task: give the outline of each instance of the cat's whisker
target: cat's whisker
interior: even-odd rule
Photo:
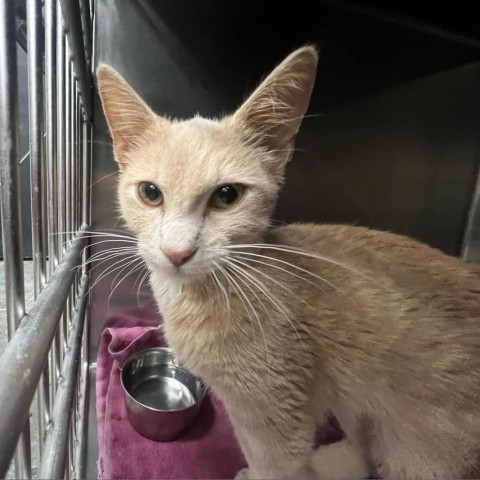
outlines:
[[[257,312],[254,307],[247,295],[233,277],[233,275],[240,281],[250,289],[249,285],[245,282],[239,274],[234,271],[230,271],[231,275],[230,274],[231,279],[238,287],[238,291],[243,297],[248,304],[251,312],[252,312],[256,319],[262,335],[264,342],[267,363],[269,363],[269,353],[265,335],[260,319]],[[225,265],[228,266],[232,267],[232,265]]]
[[[139,297],[141,289],[145,281],[148,277],[150,273],[150,271],[147,265],[145,265],[146,272],[144,274],[139,283],[137,291],[137,306],[139,306]],[[141,276],[141,273],[140,274]]]
[[[89,238],[97,236],[106,236],[118,238],[122,238],[131,239],[135,240],[137,238],[132,234],[125,232],[121,234],[117,233],[112,233],[116,230],[110,231],[106,230],[100,231],[91,231],[83,230],[81,232],[83,237]],[[75,234],[79,233],[78,229],[73,231],[69,231],[53,232],[48,235],[54,236],[56,235]]]
[[[89,272],[92,272],[98,268],[105,263],[110,261],[119,257],[123,258],[127,258],[127,254],[119,253],[117,254],[113,253],[115,254],[110,254],[106,257],[102,259],[96,259],[93,261],[88,260],[81,265],[77,267],[76,268],[76,272],[77,271],[89,265],[96,263],[95,265],[90,268]]]
[[[108,298],[107,304],[109,309],[111,299],[114,293],[121,283],[130,275],[134,273],[143,267],[143,260],[139,257],[137,257],[124,266],[124,268],[119,271],[116,276],[112,282],[112,289]],[[117,283],[114,287],[114,283],[118,276],[127,268],[131,267]],[[134,265],[138,262],[140,262],[139,265]]]
[[[324,113],[317,113],[315,114],[306,114],[302,117],[305,118],[315,118],[324,116]]]
[[[240,292],[241,290],[237,282],[235,282],[230,273],[227,269],[215,262],[213,262],[218,271],[223,275],[232,289],[232,290],[238,297],[242,303],[246,312],[248,313],[248,307],[244,300],[244,299]],[[253,334],[253,338],[255,338],[255,327],[252,319],[249,315],[247,315],[251,326]]]
[[[257,257],[266,259],[286,265],[308,274],[316,278],[330,286],[343,294],[347,293],[323,277],[319,275],[309,271],[289,262],[279,259],[265,255],[251,253],[249,252],[241,252],[233,250],[232,253],[239,255],[250,257]],[[249,258],[249,260],[256,263],[265,265],[283,271],[304,281],[324,291],[318,284],[304,277],[279,266],[266,262]]]
[[[288,149],[276,149],[271,151],[274,152],[286,152],[284,151],[291,152],[303,152],[307,151],[306,149],[290,148],[292,149],[286,148]]]
[[[120,253],[118,254],[110,254],[107,258],[101,259],[97,259],[93,261],[87,261],[82,264],[74,268],[78,271],[90,264],[96,263],[95,265],[90,267],[89,271],[90,273],[92,272],[105,263],[119,257],[125,257],[125,255]]]
[[[241,264],[246,267],[256,272],[272,282],[273,283],[281,288],[285,291],[290,294],[291,292],[289,288],[266,273],[251,265],[244,259],[245,261],[238,259],[238,257],[229,257],[230,261],[234,261]],[[302,302],[308,309],[312,307],[304,300],[300,297],[296,297],[296,299]],[[271,266],[273,265],[268,265]]]
[[[250,275],[237,265],[227,260],[224,262],[228,265],[238,273],[244,277],[250,282],[254,284],[256,284],[255,283]],[[255,297],[265,313],[266,314],[268,315],[269,313],[261,299],[255,291],[248,285],[247,286],[252,293]],[[266,293],[262,291],[261,291],[261,293]],[[258,285],[254,285],[257,286],[258,289]]]
[[[114,238],[106,240],[101,240],[96,242],[90,243],[85,247],[82,249],[81,254],[83,254],[86,250],[98,245],[105,243],[120,242],[122,242],[130,244],[137,244],[137,242],[133,240],[127,239],[119,239]],[[71,241],[69,240],[65,242],[64,241],[63,246],[68,245]]]
[[[278,112],[276,113],[275,120],[271,125],[268,125],[268,121],[271,113],[269,109],[266,113],[265,124],[262,130],[262,136],[272,137],[276,136],[268,133],[278,127],[278,125],[288,125],[295,121],[305,119],[319,117],[324,116],[321,113],[317,114],[311,114],[294,117],[291,117],[288,113],[288,111],[284,113]],[[283,108],[285,106],[277,103],[277,107]],[[257,114],[261,112],[257,112]]]
[[[85,263],[91,263],[98,259],[110,255],[108,254],[117,253],[121,253],[125,252],[130,253],[138,253],[137,249],[136,247],[126,246],[120,246],[122,247],[117,247],[111,248],[107,250],[102,250],[96,253],[89,257],[88,261]]]
[[[219,300],[222,298],[222,292],[219,286],[218,279],[213,275],[214,273],[214,271],[210,271],[208,274],[213,284],[214,290]]]
[[[96,144],[109,146],[110,148],[112,147],[112,143],[111,141],[109,142],[96,139],[91,139],[86,143],[91,144]]]
[[[77,267],[77,269],[80,269],[87,266],[87,265],[97,263],[97,264],[90,269],[90,272],[94,270],[104,263],[118,257],[124,257],[134,255],[138,255],[137,251],[124,250],[126,251],[106,252],[102,252],[94,258],[90,258]]]
[[[264,295],[269,299],[272,304],[284,316],[294,330],[297,336],[302,344],[303,349],[306,351],[305,345],[297,329],[291,320],[287,312],[284,304],[271,294],[266,285],[257,278],[248,272],[244,271],[242,272],[248,276],[251,280]],[[247,264],[236,259],[231,257],[230,260],[235,262],[245,267],[252,267]],[[272,281],[274,280],[268,275],[264,274],[265,277]],[[263,273],[258,270],[254,268],[252,269],[258,272],[256,273]],[[287,292],[290,293],[289,288],[284,287]]]
[[[104,277],[108,275],[114,271],[118,268],[121,268],[122,265],[118,266],[119,265],[128,260],[131,258],[136,257],[136,255],[130,255],[128,256],[122,257],[121,259],[106,267],[99,275],[95,281],[91,288],[92,288],[100,282]],[[90,271],[92,271],[100,265],[96,265],[98,266],[93,267]],[[101,262],[104,263],[104,261]]]
[[[116,221],[114,225],[114,227],[115,229],[118,225],[123,219],[121,215],[121,211],[120,214]]]
[[[143,268],[142,268],[137,276],[137,277],[133,285],[133,289],[136,289],[140,279],[144,272],[146,268],[148,268],[144,261],[143,266]]]
[[[128,243],[137,244],[136,240],[130,239],[123,239],[111,238],[111,239],[90,243],[85,247],[84,248],[81,253],[82,253],[86,250],[92,247],[102,243],[115,242],[123,242]],[[62,246],[65,246],[71,243],[72,240],[68,240],[64,242],[63,241]],[[86,238],[94,238],[97,236],[86,236]],[[100,236],[100,238],[101,238],[105,236]]]
[[[230,300],[227,292],[225,288],[218,277],[215,271],[213,270],[212,269],[211,273],[214,280],[223,294],[227,307],[228,316],[230,317],[231,313],[231,309]]]
[[[274,219],[270,219],[270,224],[274,226],[277,225],[287,225],[287,223],[279,220]]]
[[[87,293],[88,295],[92,289],[104,278],[109,275],[121,268],[122,268],[123,265],[117,266],[118,264],[126,261],[130,258],[135,257],[137,257],[136,253],[135,255],[131,255],[116,262],[105,269],[99,276],[94,283],[89,289]]]
[[[312,252],[298,248],[279,244],[267,244],[259,243],[257,244],[248,244],[228,245],[224,247],[228,249],[241,248],[267,249],[281,251],[287,253],[296,254],[326,262],[344,269],[369,280],[370,278],[349,265],[331,258]]]
[[[113,290],[118,286],[118,284],[114,287],[115,282],[117,279],[125,269],[136,262],[138,262],[142,263],[143,261],[140,256],[135,256],[132,260],[127,263],[126,263],[124,267],[118,271],[112,282],[111,286]]]
[[[92,188],[99,183],[104,180],[115,175],[119,175],[119,172],[115,171],[115,172],[108,174],[102,177],[101,178],[90,185],[90,188]]]
[[[116,242],[121,241],[127,241],[136,243],[136,239],[133,237],[124,237],[108,234],[91,234],[87,235],[82,235],[83,238],[101,238],[110,237],[108,241]],[[66,235],[70,232],[62,232],[60,233],[52,233],[49,235]],[[64,246],[72,242],[73,238],[64,242],[63,243]],[[92,244],[90,243],[85,248],[89,248]],[[76,232],[71,232],[74,233]]]
[[[138,253],[138,250],[136,246],[132,246],[128,245],[126,246],[122,245],[117,247],[110,248],[106,250],[101,250],[97,252],[90,257],[88,258],[93,259],[94,259],[100,256],[105,255],[112,252],[121,252],[123,251],[134,252]]]
[[[89,247],[95,246],[102,243],[122,242],[130,244],[137,244],[137,242],[135,239],[125,238],[114,238],[116,237],[105,238],[108,236],[102,236],[94,237],[96,236],[91,236],[90,238],[95,240],[94,242],[90,243],[89,244],[86,248],[91,248]]]

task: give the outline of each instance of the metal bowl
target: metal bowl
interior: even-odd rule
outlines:
[[[165,348],[150,348],[138,352],[127,359],[121,371],[121,382],[123,387],[128,419],[133,428],[142,435],[153,440],[165,442],[175,440],[191,423],[199,411],[206,389],[202,381],[180,366],[172,350]]]

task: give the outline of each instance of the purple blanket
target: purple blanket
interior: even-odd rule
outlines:
[[[138,311],[123,313],[112,319],[102,335],[100,342],[97,361],[96,402],[99,449],[99,479],[121,479],[125,478],[146,479],[160,478],[177,479],[231,479],[246,464],[234,435],[230,422],[221,402],[210,393],[206,398],[192,427],[177,441],[166,443],[157,442],[144,438],[132,428],[127,420],[119,374],[124,361],[133,353],[144,348],[164,345],[159,318],[152,310],[143,309]],[[339,439],[341,435],[335,425],[330,424],[320,430],[317,440],[317,445],[330,443]]]

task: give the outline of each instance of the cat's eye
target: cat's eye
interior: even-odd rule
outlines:
[[[212,195],[210,199],[209,203],[212,208],[219,209],[226,209],[231,207],[237,203],[243,195],[244,191],[244,186],[237,184],[226,184],[216,189]]]
[[[163,195],[160,189],[155,185],[151,183],[147,182],[143,182],[139,184],[138,191],[140,197],[142,201],[148,205],[153,206],[160,206],[163,202]]]

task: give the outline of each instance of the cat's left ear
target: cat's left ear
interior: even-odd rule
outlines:
[[[316,49],[310,45],[294,51],[278,66],[269,75],[238,110],[233,117],[235,123],[252,135],[256,143],[272,151],[292,148],[293,142],[309,103],[315,80],[318,57]]]

